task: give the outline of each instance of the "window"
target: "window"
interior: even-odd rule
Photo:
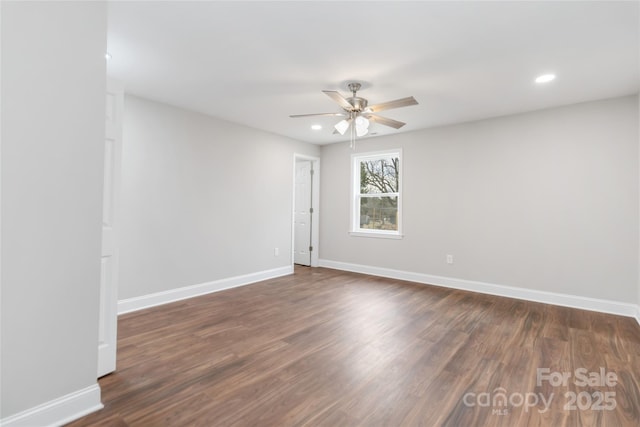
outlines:
[[[352,200],[351,233],[355,235],[375,237],[401,238],[401,150],[356,154],[352,156]]]

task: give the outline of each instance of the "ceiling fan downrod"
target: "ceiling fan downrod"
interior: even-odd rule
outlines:
[[[356,82],[353,82],[348,84],[348,88],[352,93],[354,97],[356,96],[356,92],[361,89],[361,84]]]

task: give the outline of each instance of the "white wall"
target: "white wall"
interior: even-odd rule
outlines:
[[[106,5],[98,2],[3,2],[1,6],[2,56],[1,83],[2,96],[1,223],[2,228],[1,281],[1,418],[9,416],[90,386],[96,387],[100,266],[102,185],[105,93]]]
[[[346,143],[322,147],[321,218],[321,259],[546,291],[629,303],[638,300],[639,179],[638,174],[638,97],[624,97],[469,123],[358,141],[357,152],[395,148],[403,148],[404,206],[403,225],[405,236],[401,241],[348,236],[349,208],[350,151]],[[454,254],[454,265],[445,264],[445,254]]]
[[[293,153],[320,155],[318,147],[174,107],[131,96],[125,96],[122,169],[120,275],[119,296],[120,300],[291,265],[291,232],[293,177]],[[275,247],[279,248],[279,256],[274,256]]]

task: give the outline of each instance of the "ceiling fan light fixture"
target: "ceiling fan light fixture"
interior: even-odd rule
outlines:
[[[359,116],[355,119],[355,123],[356,135],[359,137],[365,136],[368,132],[368,128],[370,123],[369,120],[364,117],[360,116]]]
[[[362,116],[358,116],[355,121],[356,127],[360,127],[366,129],[368,129],[369,125],[369,120]]]
[[[337,131],[342,135],[344,135],[349,126],[349,122],[346,120],[342,120],[339,122],[334,126],[336,130]]]

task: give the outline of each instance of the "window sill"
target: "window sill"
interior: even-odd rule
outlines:
[[[370,232],[354,231],[350,231],[349,234],[354,237],[376,238],[389,239],[403,239],[404,235],[400,234],[379,232]]]

